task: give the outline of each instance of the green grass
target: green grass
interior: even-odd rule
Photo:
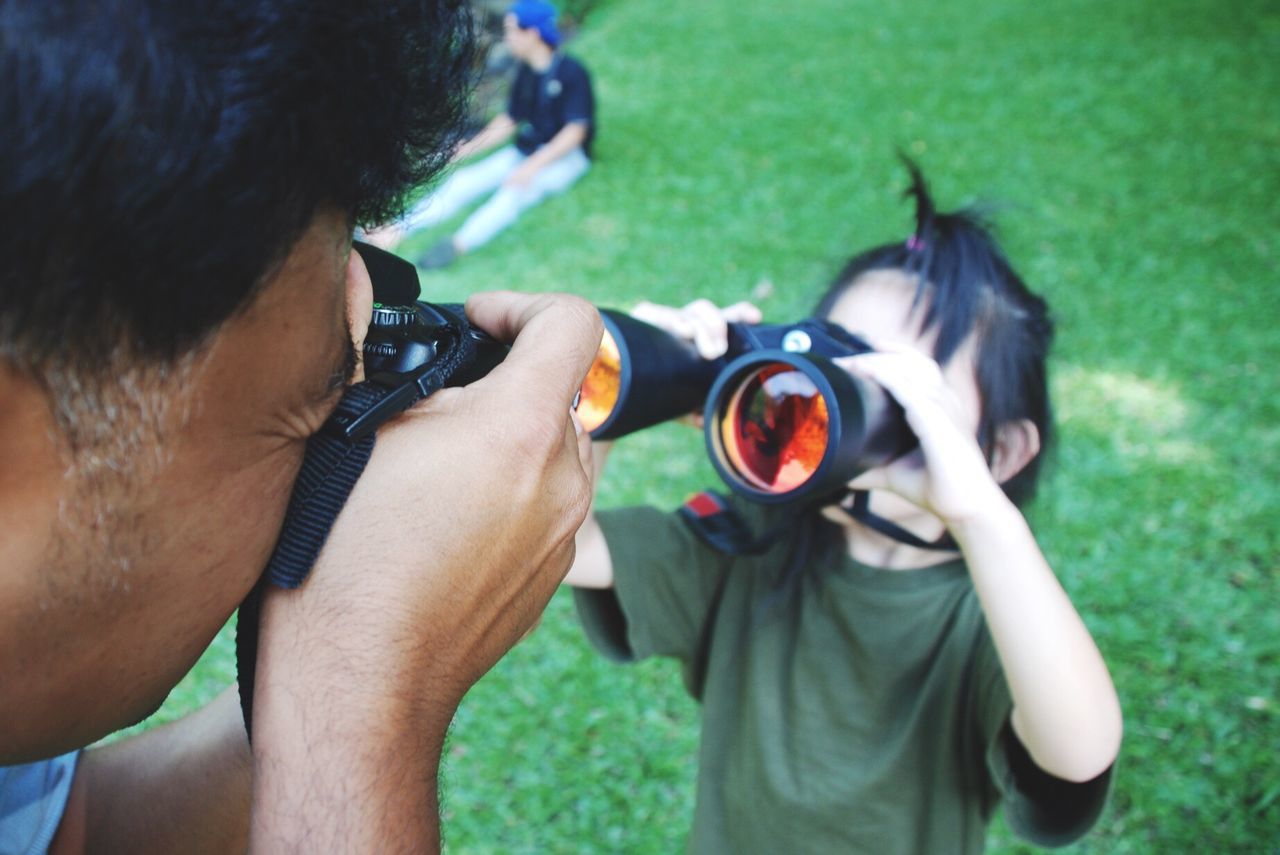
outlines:
[[[601,110],[597,167],[573,192],[538,209],[487,248],[423,282],[425,299],[452,300],[488,287],[573,291],[604,305],[625,307],[642,298],[681,303],[698,294],[728,302],[757,294],[771,321],[797,319],[847,255],[870,244],[905,238],[910,229],[895,146],[920,159],[944,207],[976,199],[997,202],[1006,248],[1025,277],[1049,299],[1060,324],[1054,379],[1062,442],[1033,517],[1041,542],[1109,661],[1126,709],[1127,733],[1112,801],[1098,828],[1071,852],[1276,852],[1280,842],[1280,574],[1275,513],[1280,507],[1279,334],[1280,8],[1268,0],[1019,3],[826,0],[779,4],[757,0],[611,0],[594,9],[572,47],[594,70]],[[459,712],[448,752],[444,814],[450,849],[459,852],[679,852],[691,813],[697,714],[670,662],[614,668],[588,650],[563,592],[553,602],[540,628],[474,689]],[[620,445],[601,501],[675,504],[691,489],[715,483],[694,432],[663,426]],[[211,696],[227,677],[225,644],[206,658],[160,714],[170,718]],[[1026,852],[997,821],[992,850]]]

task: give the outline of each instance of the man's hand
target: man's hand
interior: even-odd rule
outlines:
[[[474,323],[514,346],[506,360],[483,379],[463,389],[443,389],[381,430],[370,462],[337,521],[307,583],[299,591],[273,591],[264,598],[254,729],[255,785],[253,843],[275,849],[371,851],[428,851],[438,846],[435,775],[444,734],[463,695],[534,622],[572,561],[574,536],[590,501],[588,441],[570,418],[570,406],[599,344],[603,328],[592,306],[574,297],[501,293],[475,296],[467,304]]]

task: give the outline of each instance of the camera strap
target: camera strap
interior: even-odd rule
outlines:
[[[261,577],[239,608],[236,636],[236,647],[240,700],[247,732],[251,733],[252,707],[261,600],[266,584],[293,590],[305,581],[338,516],[367,464],[375,442],[375,431],[381,424],[442,388],[455,373],[470,363],[476,354],[473,340],[461,329],[452,342],[425,371],[395,385],[380,381],[379,376],[349,387],[320,431],[309,438],[278,540]]]

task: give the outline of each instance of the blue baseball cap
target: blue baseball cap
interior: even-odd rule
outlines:
[[[561,40],[561,35],[557,27],[557,10],[551,3],[544,0],[519,0],[510,7],[509,13],[514,15],[520,28],[525,29],[536,28],[543,41],[551,47],[557,47]]]

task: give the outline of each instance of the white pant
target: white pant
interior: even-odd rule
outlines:
[[[579,147],[540,170],[526,186],[520,188],[502,187],[504,180],[527,158],[512,145],[502,148],[481,160],[453,172],[438,189],[420,201],[402,222],[405,232],[436,225],[448,219],[478,197],[496,189],[492,197],[468,217],[453,238],[461,251],[469,251],[483,245],[516,220],[519,215],[548,196],[566,191],[590,168],[590,160]]]

